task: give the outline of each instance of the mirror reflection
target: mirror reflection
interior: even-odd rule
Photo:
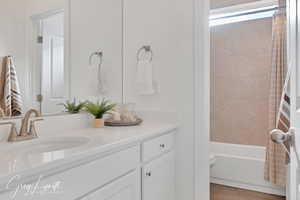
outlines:
[[[66,69],[64,56],[65,54],[64,30],[65,24],[64,1],[43,1],[27,0],[23,1],[9,0],[1,0],[2,5],[0,9],[1,15],[0,22],[1,26],[0,33],[0,108],[1,115],[8,117],[16,117],[24,114],[30,108],[34,108],[46,113],[56,113],[62,110],[57,104],[68,99],[68,86],[65,80]]]
[[[82,4],[82,1],[74,0],[0,0],[2,5],[0,9],[0,86],[0,116],[11,117],[19,117],[32,108],[40,111],[44,115],[61,113],[65,111],[62,104],[75,99],[79,102],[87,100],[95,100],[105,98],[115,102],[122,102],[122,17],[121,0],[113,0],[93,1],[88,4]],[[112,21],[106,21],[109,17]]]

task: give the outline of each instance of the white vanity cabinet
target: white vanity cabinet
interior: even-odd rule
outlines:
[[[18,179],[9,184],[10,191],[0,195],[0,200],[7,200],[11,199],[18,200],[63,200],[96,199],[100,200],[102,195],[104,200],[110,199],[104,196],[114,196],[111,200],[118,200],[118,193],[123,195],[125,194],[133,200],[139,200],[138,198],[140,191],[138,179],[140,170],[139,166],[140,160],[140,146],[137,144],[133,146],[124,147],[120,150],[113,150],[109,152],[94,155],[92,160],[88,161],[76,161],[72,165],[60,166],[58,165],[55,169],[36,174],[30,181],[22,180],[18,183]],[[54,192],[52,186],[59,185]],[[31,187],[33,187],[28,191],[25,189]],[[48,185],[51,187],[47,189]],[[26,183],[26,188],[24,187]]]
[[[174,150],[174,132],[158,135],[149,139],[127,143],[126,146],[118,145],[108,151],[98,154],[94,154],[90,157],[79,160],[69,165],[58,165],[55,169],[38,173],[29,180],[18,180],[12,181],[17,185],[9,184],[9,192],[0,193],[0,200],[7,200],[11,199],[18,200],[109,200],[174,200],[175,188],[175,173]],[[56,185],[58,182],[60,186],[56,192],[46,191],[39,193],[44,187]],[[37,190],[25,191],[22,184],[28,184],[34,187],[37,186]],[[39,170],[31,169],[37,171]]]
[[[169,134],[165,135],[153,139],[143,143],[142,147],[143,151],[143,159],[144,163],[142,170],[142,192],[143,200],[175,200],[175,168],[174,145],[174,134]]]
[[[175,188],[175,182],[174,159],[174,153],[170,152],[160,158],[157,159],[144,166],[143,171],[142,185],[143,195],[143,200],[174,200]]]

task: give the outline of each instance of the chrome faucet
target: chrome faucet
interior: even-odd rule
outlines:
[[[17,133],[16,126],[14,122],[5,122],[1,123],[0,121],[0,125],[11,125],[11,127],[10,134],[8,138],[8,142],[15,142],[33,139],[38,137],[35,127],[35,122],[43,120],[43,119],[39,117],[41,116],[39,112],[40,111],[34,110],[36,109],[32,109],[27,112],[22,120],[21,128],[19,134]],[[30,121],[30,128],[29,126],[28,128],[30,118],[32,114],[36,114],[35,115],[36,118]]]

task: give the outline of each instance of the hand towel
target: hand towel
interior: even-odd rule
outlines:
[[[1,70],[0,83],[0,105],[2,109],[3,109],[6,116],[18,116],[22,114],[22,101],[20,89],[16,71],[13,60],[14,59],[10,56],[6,56],[3,61],[3,65]]]
[[[153,65],[151,61],[145,60],[139,60],[137,64],[137,79],[136,83],[137,89],[137,93],[140,95],[151,95],[155,94],[155,91],[153,87]]]
[[[277,116],[276,125],[276,127],[284,132],[288,132],[290,127],[290,86],[290,82],[291,70],[289,69],[287,73],[282,95],[280,103],[279,112]]]
[[[290,83],[291,73],[291,69],[289,68],[287,73],[285,83],[283,89],[283,93],[281,99],[279,110],[277,117],[276,124],[276,128],[281,130],[286,133],[288,133],[290,128],[290,109],[291,105],[290,100]],[[287,165],[290,161],[289,152],[290,152],[290,148],[291,144],[290,145],[289,141],[286,141],[284,145],[285,147],[283,148],[287,151],[286,154],[285,158]]]

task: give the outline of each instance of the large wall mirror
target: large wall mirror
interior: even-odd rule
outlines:
[[[118,103],[122,101],[123,76],[122,71],[122,0],[67,0],[1,0],[0,13],[0,107],[6,118],[22,116],[29,108],[38,109],[44,115],[61,113],[65,110],[60,104],[75,98],[79,101],[100,99],[104,97]]]

